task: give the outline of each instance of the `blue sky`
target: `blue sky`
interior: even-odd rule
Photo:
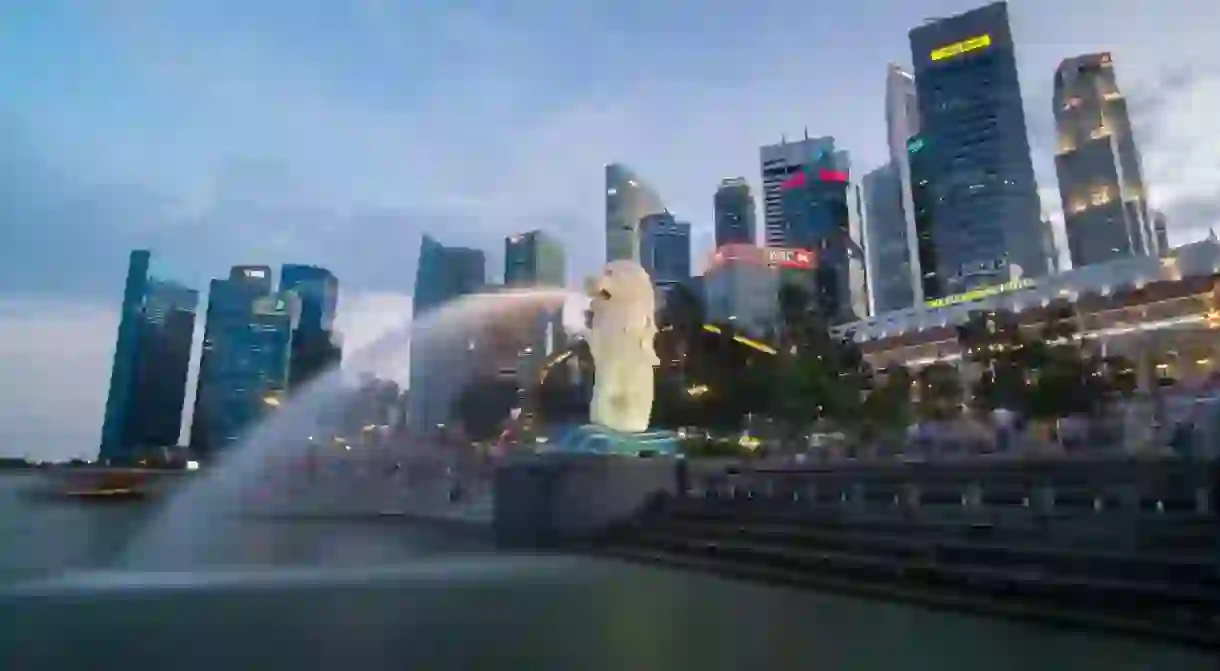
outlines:
[[[572,250],[573,277],[592,270],[601,257],[602,165],[627,162],[656,186],[673,211],[695,223],[698,244],[708,244],[712,194],[721,177],[744,175],[758,186],[757,147],[787,134],[834,134],[862,173],[884,160],[883,89],[887,61],[910,62],[906,32],[921,20],[969,9],[971,1],[815,3],[795,0],[726,1],[504,2],[121,0],[102,2],[44,0],[0,17],[0,453],[87,454],[96,447],[126,253],[133,246],[151,247],[163,273],[202,287],[234,263],[294,261],[327,265],[343,280],[342,320],[355,345],[406,315],[419,236],[429,230],[448,243],[484,247],[495,266],[505,234],[537,227],[555,232]],[[1113,51],[1121,84],[1131,101],[1153,199],[1168,210],[1175,243],[1197,238],[1220,217],[1220,141],[1213,119],[1220,97],[1220,47],[1205,31],[1216,24],[1214,0],[1017,0],[1010,3],[1044,208],[1059,210],[1048,148],[1051,76],[1061,57],[1094,50]]]

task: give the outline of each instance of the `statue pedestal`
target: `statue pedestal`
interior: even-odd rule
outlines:
[[[498,545],[510,548],[547,548],[597,537],[615,524],[629,519],[661,493],[672,495],[679,490],[678,458],[643,458],[622,455],[554,451],[548,454],[526,455],[511,459],[496,469],[494,491],[493,528]]]
[[[541,451],[545,453],[587,454],[633,456],[672,456],[678,453],[678,435],[672,432],[656,430],[637,433],[622,432],[603,426],[590,424],[579,427],[568,432]]]

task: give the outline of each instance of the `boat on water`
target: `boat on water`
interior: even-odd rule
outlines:
[[[43,484],[27,493],[34,498],[52,501],[72,501],[106,503],[117,503],[146,501],[154,496],[143,475],[129,473],[108,473],[86,477],[54,478],[52,482]]]

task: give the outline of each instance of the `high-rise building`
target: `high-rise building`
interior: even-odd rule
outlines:
[[[687,222],[678,221],[668,212],[645,216],[640,223],[640,262],[651,278],[655,289],[658,310],[663,306],[669,291],[675,286],[687,281],[691,276],[691,225]]]
[[[605,167],[606,185],[606,260],[639,260],[639,222],[647,215],[666,211],[656,191],[628,168],[620,164],[610,164]]]
[[[410,421],[417,432],[429,432],[445,424],[450,416],[451,405],[463,380],[455,371],[463,368],[463,360],[471,341],[467,334],[447,333],[444,338],[420,329],[428,315],[454,299],[483,290],[486,284],[485,254],[481,250],[443,245],[426,234],[421,243],[413,296],[413,331],[410,352]]]
[[[890,63],[887,68],[885,110],[890,164],[896,172],[899,183],[902,216],[904,224],[901,242],[907,245],[906,264],[905,268],[909,270],[909,279],[912,304],[923,301],[921,275],[918,253],[910,170],[907,150],[909,140],[919,133],[920,124],[917,93],[913,75],[896,64]]]
[[[558,288],[564,286],[566,281],[566,260],[563,248],[556,239],[542,231],[536,230],[507,237],[505,241],[505,255],[504,284],[509,288],[542,287]],[[564,330],[562,308],[540,314],[527,346],[519,355],[519,377],[523,377],[540,368],[549,356],[565,346],[566,334]]]
[[[1059,254],[1059,250],[1054,235],[1054,227],[1052,221],[1044,215],[1042,218],[1042,224],[1040,232],[1042,239],[1044,253],[1047,259],[1048,271],[1051,273],[1058,273],[1062,271]]]
[[[932,21],[909,31],[915,74],[924,160],[929,163],[933,213],[931,222],[938,266],[936,272],[947,293],[954,294],[978,287],[1002,283],[1017,276],[1034,277],[1046,274],[1046,260],[1039,231],[1040,212],[1006,3],[996,2],[951,18]]]
[[[834,141],[832,137],[810,138],[806,135],[805,139],[795,142],[782,141],[778,144],[760,147],[760,160],[763,191],[764,231],[764,245],[770,247],[791,247],[795,246],[787,237],[787,227],[784,211],[783,183],[795,174],[802,172],[809,166],[823,161],[825,155],[834,152]]]
[[[290,371],[290,388],[297,389],[339,364],[342,354],[333,325],[336,313],[339,289],[338,279],[327,269],[308,265],[286,264],[281,268],[279,287],[280,292],[292,291],[298,296],[301,308],[296,331],[293,335]]]
[[[901,175],[896,164],[889,163],[864,175],[862,182],[865,205],[865,246],[868,252],[868,273],[872,280],[872,297],[874,310],[879,313],[911,307],[914,303],[913,274],[910,250],[908,244],[907,226],[903,209],[903,187]]]
[[[1156,239],[1158,252],[1159,256],[1165,256],[1170,251],[1170,246],[1167,229],[1167,221],[1164,213],[1158,210],[1153,212],[1152,217],[1154,234]]]
[[[747,181],[743,177],[723,179],[714,197],[715,243],[717,247],[731,244],[757,244],[756,235],[756,211],[754,199]]]
[[[641,264],[649,274],[655,284],[671,284],[683,282],[691,277],[691,225],[687,222],[677,221],[671,213],[664,212],[643,217],[640,224],[641,238]]]
[[[106,406],[99,459],[111,462],[131,461],[150,449],[176,446],[179,441],[193,334],[199,296],[198,292],[175,283],[156,279],[149,275],[151,253],[146,250],[134,250],[130,255],[121,316]]]
[[[504,285],[510,287],[530,287],[537,286],[562,287],[566,280],[566,261],[563,248],[557,240],[543,231],[536,230],[507,237],[505,241],[505,254]]]
[[[1118,89],[1111,54],[1095,53],[1068,58],[1061,62],[1055,73],[1053,107],[1057,136],[1055,161],[1064,216],[1064,225],[1073,268],[1122,257],[1156,255],[1156,238],[1148,212],[1141,160],[1136,146],[1125,99]]]
[[[915,135],[908,142],[908,162],[911,178],[912,205],[914,216],[916,248],[916,256],[920,270],[919,284],[924,303],[945,296],[944,286],[938,273],[937,252],[933,232],[933,209],[935,196],[931,187],[931,177],[933,170],[930,152],[925,151],[926,143],[921,135]]]
[[[215,454],[231,446],[264,415],[280,406],[289,386],[293,334],[297,329],[302,303],[295,292],[274,292],[272,270],[267,266],[233,266],[228,278],[211,280],[191,437],[191,448],[201,455]]]
[[[830,139],[830,150],[808,164],[803,171],[795,173],[781,184],[785,222],[783,236],[792,248],[812,251],[818,261],[813,276],[813,289],[818,306],[831,324],[853,321],[868,316],[866,263],[862,240],[862,196],[859,187],[852,183],[850,173],[850,159],[847,152],[834,150]]]
[[[759,337],[774,332],[777,327],[779,288],[788,283],[806,284],[803,280],[813,272],[816,262],[815,255],[807,250],[770,247],[763,248],[756,245],[734,244],[720,247],[713,252],[707,269],[700,282],[691,288],[705,301],[705,319],[710,322],[732,324],[734,329]]]

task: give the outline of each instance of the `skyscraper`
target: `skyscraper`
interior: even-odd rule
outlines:
[[[106,406],[99,459],[111,462],[133,460],[147,449],[176,446],[180,437],[186,385],[199,293],[176,283],[155,279],[149,275],[151,253],[146,250],[134,250],[130,255],[121,316]]]
[[[865,205],[865,238],[868,255],[868,271],[873,279],[872,296],[875,311],[879,313],[911,307],[914,303],[913,274],[903,203],[902,178],[897,165],[889,163],[866,174],[862,180]]]
[[[640,262],[651,278],[656,291],[657,309],[661,308],[671,288],[689,280],[691,276],[691,225],[687,222],[678,221],[668,212],[645,216],[640,223]]]
[[[1152,216],[1154,233],[1157,243],[1158,254],[1163,257],[1170,251],[1170,245],[1167,230],[1167,222],[1164,213],[1158,210],[1153,212]]]
[[[337,306],[339,287],[338,279],[328,269],[307,265],[285,264],[281,269],[279,287],[280,292],[292,291],[298,296],[301,308],[296,330],[293,335],[290,371],[290,388],[297,389],[340,363],[342,353],[333,327]]]
[[[732,244],[757,244],[755,202],[748,183],[743,177],[722,180],[714,198],[715,238],[716,247]]]
[[[1073,267],[1080,267],[1121,257],[1157,254],[1156,235],[1149,217],[1141,162],[1130,124],[1126,101],[1118,89],[1110,53],[1095,53],[1070,58],[1061,62],[1055,73],[1053,107],[1058,140],[1055,161],[1064,216],[1064,224]]]
[[[792,176],[823,160],[823,156],[834,151],[834,140],[828,137],[810,139],[807,135],[804,140],[789,143],[785,139],[775,145],[767,145],[760,148],[760,160],[763,189],[764,229],[764,244],[769,247],[790,247],[797,246],[787,239],[787,226],[784,213],[783,183]]]
[[[947,293],[954,294],[977,287],[1001,283],[1017,275],[1036,278],[1047,271],[1040,230],[1039,207],[1006,4],[1000,1],[950,18],[932,21],[909,32],[915,73],[924,157],[929,163],[933,210],[932,229],[938,265],[936,272]]]
[[[868,315],[867,279],[861,229],[862,211],[862,197],[859,188],[851,182],[848,152],[834,150],[832,138],[822,138],[829,141],[829,149],[781,184],[784,219],[783,239],[794,249],[813,250],[817,265],[813,273],[813,289],[818,307],[832,324],[862,319]]]
[[[553,237],[540,230],[536,230],[507,237],[505,241],[505,255],[504,284],[509,287],[528,287],[537,286],[562,287],[566,280],[566,262],[563,248]]]
[[[468,334],[447,333],[442,337],[418,329],[429,314],[455,299],[482,290],[486,284],[485,255],[481,250],[443,245],[430,236],[424,235],[421,244],[413,296],[413,331],[410,352],[410,420],[416,431],[429,432],[448,421],[450,406],[463,379],[455,373],[462,365],[462,359],[467,350]]]
[[[606,261],[627,259],[639,260],[639,222],[644,216],[665,211],[664,207],[656,191],[628,168],[620,164],[608,164],[605,169],[606,183]]]
[[[556,239],[542,231],[536,230],[507,237],[505,241],[505,256],[504,283],[507,288],[541,287],[562,288],[566,281],[566,262],[564,250]],[[519,374],[527,374],[539,368],[550,354],[563,347],[566,339],[563,323],[562,308],[552,312],[540,314],[526,352],[519,359]]]
[[[687,222],[677,221],[671,213],[665,212],[647,216],[641,220],[640,228],[641,236],[641,264],[649,274],[655,284],[672,284],[684,282],[691,276],[691,225]]]
[[[912,205],[914,216],[916,251],[916,256],[920,270],[919,282],[920,290],[924,302],[942,297],[946,294],[938,273],[937,252],[933,231],[934,201],[935,196],[931,184],[933,168],[931,164],[931,152],[927,152],[924,140],[921,135],[915,135],[907,142],[908,162],[911,178]]]
[[[235,444],[255,422],[281,404],[288,388],[293,336],[301,313],[300,299],[295,292],[273,292],[271,268],[265,266],[233,266],[227,279],[214,279],[210,284],[207,314],[191,436],[191,448],[201,455],[214,454]]]
[[[885,111],[890,164],[896,173],[899,182],[901,214],[904,225],[900,241],[907,246],[904,269],[908,269],[911,298],[909,304],[904,298],[891,303],[899,307],[923,301],[914,212],[911,177],[908,155],[908,141],[918,133],[920,126],[917,95],[914,76],[896,64],[890,63],[887,68]],[[893,251],[885,257],[897,259],[899,241],[892,241]]]

